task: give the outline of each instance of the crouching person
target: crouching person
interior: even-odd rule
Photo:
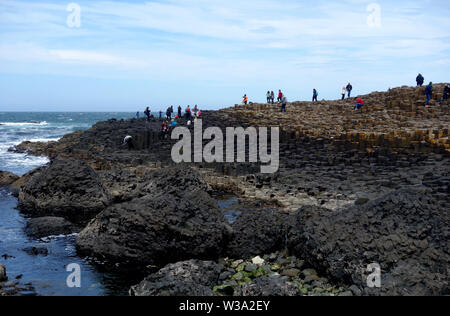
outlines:
[[[123,146],[127,146],[128,150],[132,150],[135,149],[133,141],[133,137],[128,135],[124,139]]]
[[[364,102],[361,98],[357,98],[356,103],[355,109],[353,110],[357,110],[356,111],[360,109],[364,106]]]

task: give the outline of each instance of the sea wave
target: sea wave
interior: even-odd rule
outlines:
[[[30,139],[29,142],[40,142],[45,143],[57,141],[61,139],[61,137],[57,137],[59,138],[38,138]]]
[[[47,125],[49,124],[45,121],[41,122],[0,122],[0,126],[13,126],[11,127],[18,126],[38,126],[36,125],[43,126]]]

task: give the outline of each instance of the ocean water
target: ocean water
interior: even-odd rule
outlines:
[[[146,276],[134,275],[124,275],[109,273],[101,269],[101,265],[94,265],[89,261],[77,256],[74,244],[76,236],[51,236],[41,239],[31,239],[23,232],[28,220],[16,208],[18,200],[8,192],[0,189],[0,263],[6,267],[9,280],[13,281],[20,276],[20,284],[31,284],[34,289],[35,294],[45,296],[94,296],[127,295],[129,287],[139,282]],[[47,158],[9,152],[8,149],[24,141],[50,141],[57,140],[66,134],[79,130],[87,129],[97,122],[113,118],[118,119],[126,119],[135,118],[135,113],[15,113],[0,112],[0,170],[11,172],[22,175],[49,162]],[[221,197],[217,195],[218,205],[223,211],[228,220],[232,223],[245,209],[239,202],[237,198],[230,196]],[[72,263],[78,264],[81,269],[81,288],[68,288],[66,281],[70,274],[65,268]],[[30,247],[45,248],[49,251],[47,256],[34,256],[23,250]]]
[[[89,128],[97,122],[107,120],[111,118],[122,119],[127,119],[134,118],[137,113],[77,113],[23,112],[18,113],[8,112],[0,112],[0,170],[9,171],[21,175],[48,162],[45,157],[35,157],[8,152],[8,149],[24,141],[46,141],[57,140],[66,134],[79,130],[84,130]]]
[[[137,282],[122,276],[104,272],[96,266],[77,256],[74,246],[75,236],[55,236],[38,240],[28,238],[24,233],[24,229],[27,219],[15,209],[17,203],[17,199],[4,190],[0,190],[0,262],[6,267],[8,276],[11,281],[20,276],[21,284],[31,283],[37,295],[84,296],[126,295],[130,284]],[[23,154],[8,152],[9,148],[24,141],[46,141],[57,140],[66,134],[79,130],[87,129],[97,122],[107,120],[111,118],[122,119],[127,119],[135,117],[135,113],[14,113],[0,112],[0,170],[12,172],[21,175],[48,162],[47,158],[30,156]],[[66,271],[66,267],[73,263],[79,264],[81,268],[81,288],[68,288],[66,281],[70,273]],[[33,256],[23,250],[30,247],[45,247],[48,251],[48,256]]]

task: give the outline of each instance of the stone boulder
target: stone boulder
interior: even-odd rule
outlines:
[[[233,230],[233,236],[227,248],[227,255],[232,258],[243,258],[247,259],[259,255],[272,253],[282,249],[285,245],[285,234],[283,228],[283,218],[279,210],[271,209],[266,209],[260,210],[256,209],[243,212],[232,226]]]
[[[358,286],[364,295],[450,295],[448,280],[450,261],[448,242],[450,238],[450,221],[448,208],[444,208],[424,187],[403,189],[393,192],[381,198],[363,205],[336,212],[316,207],[305,207],[299,210],[288,236],[290,251],[297,256],[303,258],[312,266],[316,267],[336,281]],[[367,271],[370,264],[378,264],[381,268],[381,288],[368,288],[367,283],[368,276],[375,270]]]
[[[19,179],[20,178],[16,175],[9,172],[4,171],[0,171],[0,187],[3,187],[11,185],[13,183]]]
[[[57,217],[41,217],[32,219],[27,223],[25,230],[28,235],[35,238],[41,238],[51,236],[62,235],[66,235],[74,233],[78,231],[76,227],[70,222],[63,218]]]
[[[97,216],[79,235],[76,243],[79,253],[83,255],[94,256],[108,261],[125,265],[142,266],[152,265],[161,266],[170,263],[191,259],[217,259],[227,244],[231,230],[225,218],[218,208],[215,200],[204,190],[207,186],[199,174],[188,167],[176,167],[172,169],[163,169],[146,176],[143,196],[128,202],[111,206]]]
[[[123,170],[109,170],[107,171],[99,171],[98,174],[103,185],[106,190],[111,198],[113,203],[119,203],[129,201],[138,196],[138,187],[140,180],[135,174],[129,171]]]
[[[220,274],[224,266],[208,261],[191,260],[168,265],[156,273],[149,276],[139,284],[131,288],[130,293],[131,296],[215,296],[213,288],[218,282]]]
[[[33,175],[29,181],[22,186],[19,195],[19,209],[28,214],[35,217],[48,216],[52,216],[63,217],[76,222],[80,221],[83,222],[89,220],[106,208],[109,203],[109,197],[101,182],[99,177],[91,167],[81,160],[69,159],[63,160],[55,160],[47,167],[40,170],[37,174]]]

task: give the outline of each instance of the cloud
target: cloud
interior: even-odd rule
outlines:
[[[407,73],[420,67],[441,75],[449,72],[450,26],[448,2],[411,0],[396,2],[355,0],[331,1],[265,0],[231,1],[206,0],[111,1],[75,0],[81,7],[81,28],[69,28],[66,24],[68,3],[52,0],[23,1],[1,0],[0,6],[0,68],[3,73],[47,74],[119,79],[124,78],[135,79],[156,78],[165,84],[184,82],[203,82],[246,89],[275,82],[279,85],[304,86],[315,84],[342,85],[331,81],[344,77],[346,81],[363,71],[370,72],[372,81],[385,81],[390,72]],[[367,5],[377,2],[381,5],[381,28],[372,28],[367,25]]]

